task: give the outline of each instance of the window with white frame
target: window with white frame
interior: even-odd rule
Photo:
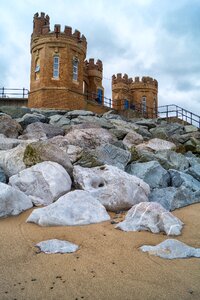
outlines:
[[[143,96],[142,99],[142,112],[146,112],[146,96]]]
[[[40,60],[38,57],[35,62],[35,80],[39,80],[40,76]]]
[[[79,59],[75,58],[73,60],[73,79],[74,81],[78,81],[78,60]]]
[[[59,77],[59,56],[57,55],[53,57],[53,78],[58,79]]]

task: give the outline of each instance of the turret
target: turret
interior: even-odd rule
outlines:
[[[50,23],[50,19],[48,15],[45,15],[45,13],[41,12],[40,16],[37,12],[34,16],[33,23],[33,36],[42,34],[47,33],[50,31],[50,27],[49,29]]]

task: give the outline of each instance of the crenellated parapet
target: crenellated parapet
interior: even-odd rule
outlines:
[[[112,85],[121,84],[126,84],[130,87],[137,86],[139,85],[145,87],[146,85],[151,86],[154,88],[158,88],[158,84],[157,80],[152,78],[153,77],[145,76],[140,79],[140,77],[131,78],[130,79],[126,73],[122,76],[122,73],[118,73],[117,75],[113,75],[112,78]]]
[[[142,104],[143,109],[146,110],[148,106],[151,110],[156,111],[158,103],[157,99],[158,89],[158,84],[157,80],[152,78],[148,76],[129,78],[127,74],[122,75],[120,72],[116,75],[112,75],[112,97],[115,102],[119,104],[114,107],[118,110],[123,110],[125,106],[124,105],[131,107],[135,107],[137,105],[139,108]]]
[[[69,44],[69,41],[73,44],[86,51],[87,43],[86,37],[79,31],[76,29],[73,31],[71,27],[66,25],[63,31],[61,30],[61,26],[60,24],[56,24],[54,25],[54,29],[52,32],[50,29],[50,20],[49,16],[42,12],[40,15],[37,12],[34,16],[33,23],[33,30],[31,42],[33,47],[36,42],[36,45],[39,41],[44,40],[46,41],[47,39],[52,40],[56,38],[57,42],[62,41],[62,42],[67,41]]]
[[[94,58],[90,58],[88,62],[87,59],[84,63],[85,72],[89,75],[87,76],[92,76],[97,77],[102,79],[103,65],[102,61],[100,60],[98,60],[95,62]]]

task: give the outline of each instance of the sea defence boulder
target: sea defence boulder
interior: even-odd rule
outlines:
[[[71,243],[67,241],[55,239],[51,239],[53,240],[48,240],[40,242],[37,245],[36,243],[36,247],[40,249],[40,251],[45,253],[48,254],[63,253],[61,254],[68,253],[72,253],[78,250],[79,248],[79,246],[75,244]]]
[[[194,257],[200,257],[200,248],[197,248],[191,247],[187,245],[186,244],[174,239],[168,239],[155,246],[151,246],[145,245],[141,247],[140,246],[140,250],[144,252],[148,252],[151,255],[153,255],[161,257],[167,259],[187,258]]]
[[[92,168],[84,168],[80,166],[75,166],[73,174],[74,176],[74,181],[77,188],[80,188],[88,192],[95,197],[105,206],[107,210],[113,211],[126,210],[130,208],[135,204],[148,201],[148,195],[150,191],[149,185],[139,178],[135,176],[128,174],[122,170],[121,170],[116,167],[108,165]]]
[[[67,226],[84,225],[88,224],[97,223],[109,220],[110,218],[103,205],[94,197],[89,193],[85,191],[80,190],[76,190],[68,193],[59,198],[56,202],[48,206],[43,208],[35,209],[28,218],[26,222],[32,222],[37,224],[41,226]]]
[[[72,185],[71,179],[69,175],[63,167],[57,163],[48,161],[44,161],[46,162],[39,163],[18,173],[18,174],[12,176],[9,180],[9,184],[19,190],[23,192],[30,197],[30,198],[35,205],[48,205],[57,200],[61,196],[71,190],[71,183]]]
[[[168,172],[156,161],[149,161],[151,162],[141,163],[132,163],[128,166],[126,170],[129,174],[134,175],[142,179],[147,183],[149,184],[150,188],[160,188],[167,187],[170,181],[170,176]]]
[[[0,218],[5,217],[12,215],[17,215],[33,206],[31,199],[26,195],[22,192],[4,183],[0,183]]]
[[[159,204],[155,202],[147,203],[149,202],[143,202],[133,206],[128,212],[126,216],[124,221],[116,225],[116,228],[120,229],[124,231],[149,231],[155,233],[163,232],[168,235],[180,235],[182,230],[183,224],[179,219],[166,210]]]

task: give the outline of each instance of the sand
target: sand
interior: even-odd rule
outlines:
[[[170,299],[200,299],[200,259],[196,258],[185,259],[167,260],[149,255],[138,250],[141,245],[148,244],[154,245],[166,239],[166,235],[143,232],[132,232],[126,233],[115,229],[110,221],[92,225],[73,227],[43,227],[25,222],[31,211],[31,209],[18,216],[0,220],[0,299],[27,299],[39,299],[43,300],[50,299],[60,300],[77,299],[123,300]],[[200,247],[200,204],[196,204],[175,211],[174,214],[182,220],[185,224],[182,234],[178,239],[194,247]],[[80,249],[76,253],[68,254],[50,254],[38,253],[34,245],[40,241],[53,238],[64,239],[79,245]]]

